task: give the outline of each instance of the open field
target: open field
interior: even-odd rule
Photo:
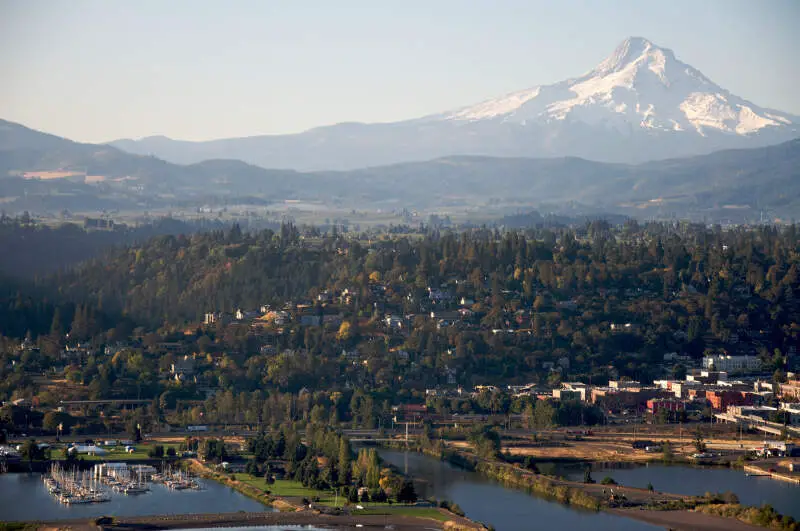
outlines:
[[[762,530],[765,528],[755,526],[730,518],[724,518],[692,511],[661,511],[630,509],[613,509],[609,511],[618,515],[643,521],[651,524],[678,531],[753,531]]]
[[[38,179],[45,180],[58,179],[77,176],[83,176],[84,172],[66,171],[32,171],[30,172],[24,172],[22,176],[26,179]]]
[[[611,462],[616,461],[645,461],[652,460],[655,454],[634,450],[628,445],[608,443],[579,441],[574,443],[567,443],[563,446],[556,446],[546,445],[535,447],[504,446],[503,450],[507,450],[513,455],[529,456],[541,459],[580,459]]]
[[[103,455],[95,455],[79,454],[78,457],[86,461],[124,461],[154,459],[147,453],[157,444],[151,444],[142,443],[135,445],[134,452],[126,452],[124,446],[108,447],[101,447],[109,452]],[[55,460],[64,460],[63,449],[57,448],[52,451],[51,457]],[[164,447],[165,453],[168,448],[172,447],[178,452],[179,448],[178,444],[159,444]]]
[[[335,501],[335,494],[331,491],[321,491],[308,488],[303,486],[299,481],[289,480],[276,480],[273,484],[269,485],[263,477],[256,477],[243,473],[237,473],[233,475],[237,481],[257,488],[274,496],[299,499],[306,498],[310,499],[318,497],[320,503],[333,506]],[[340,507],[345,500],[340,495],[339,500]]]

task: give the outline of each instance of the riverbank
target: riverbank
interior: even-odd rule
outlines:
[[[414,517],[405,514],[383,515],[353,515],[331,516],[308,511],[286,513],[233,513],[136,517],[114,519],[113,523],[99,526],[100,529],[107,531],[137,531],[218,528],[237,527],[308,525],[332,530],[350,528],[361,526],[366,529],[383,529],[388,525],[392,525],[396,531],[409,531],[423,529],[432,529],[454,531],[466,530],[470,528],[431,519]],[[35,523],[37,529],[51,531],[68,528],[74,531],[98,531],[95,520],[79,519]]]
[[[767,476],[774,479],[791,483],[800,484],[800,472],[793,472],[787,467],[782,467],[780,463],[775,464],[769,463],[755,463],[746,465],[743,467],[745,472],[754,475]]]
[[[769,528],[795,530],[799,527],[791,517],[778,514],[774,510],[738,504],[734,497],[727,495],[699,495],[679,494],[614,484],[608,485],[589,483],[540,474],[537,470],[528,470],[519,463],[508,463],[500,457],[493,459],[482,459],[462,446],[456,449],[439,443],[436,447],[413,446],[410,450],[436,458],[477,473],[502,485],[524,491],[565,505],[605,512],[649,522],[675,529],[697,529],[713,531],[751,530]]]
[[[732,518],[721,517],[688,510],[679,510],[663,511],[636,509],[609,509],[608,512],[677,531],[761,531],[765,528],[745,523]]]
[[[623,486],[580,482],[544,475],[523,468],[517,464],[512,464],[496,459],[492,460],[480,458],[462,448],[451,448],[447,447],[429,448],[415,446],[409,449],[478,473],[501,484],[565,504],[596,511],[604,508],[625,505],[656,505],[693,499],[694,497]],[[389,448],[405,450],[403,445],[383,445]]]
[[[211,480],[227,486],[246,496],[259,502],[266,506],[272,507],[279,511],[293,511],[302,509],[299,505],[293,504],[281,498],[274,497],[259,489],[251,485],[233,479],[228,475],[217,472],[210,469],[195,459],[190,459],[185,461],[189,471],[205,479]]]

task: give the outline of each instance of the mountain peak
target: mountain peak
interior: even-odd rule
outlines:
[[[621,71],[631,64],[640,63],[659,62],[663,64],[667,61],[675,60],[674,53],[669,49],[663,48],[658,46],[648,39],[641,37],[629,37],[620,43],[613,52],[594,69],[591,73],[598,74],[606,74]]]

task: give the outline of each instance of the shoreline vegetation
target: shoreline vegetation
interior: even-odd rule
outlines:
[[[786,531],[796,531],[800,530],[800,522],[795,521],[792,517],[778,513],[768,504],[758,507],[746,506],[739,504],[716,503],[712,504],[700,505],[693,510],[702,513],[736,520],[761,527]]]
[[[784,531],[800,531],[800,523],[790,516],[778,513],[769,505],[758,507],[740,505],[736,496],[730,493],[707,493],[703,496],[692,496],[658,492],[660,499],[640,499],[616,501],[586,492],[598,488],[596,483],[581,483],[543,475],[503,461],[496,455],[490,458],[482,458],[459,449],[447,448],[444,444],[432,445],[415,444],[409,445],[404,442],[392,443],[380,443],[384,447],[395,450],[412,451],[435,458],[476,473],[507,486],[563,504],[586,510],[604,511],[678,529],[722,530],[733,531],[741,527],[728,527],[732,522]],[[618,486],[627,495],[649,493],[646,489]],[[654,459],[650,462],[662,462],[677,463],[677,460]],[[731,462],[728,466],[742,469],[741,463]]]

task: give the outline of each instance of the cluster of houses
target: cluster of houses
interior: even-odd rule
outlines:
[[[557,387],[548,389],[535,384],[502,387],[489,385],[476,386],[470,394],[459,388],[426,389],[427,398],[442,397],[458,398],[485,392],[496,393],[508,393],[515,397],[530,396],[540,399],[580,401],[598,406],[610,421],[641,418],[648,415],[652,418],[667,413],[701,413],[710,411],[717,422],[733,422],[776,435],[793,434],[800,435],[800,374],[790,372],[786,382],[775,383],[758,374],[761,364],[759,359],[748,356],[708,356],[703,359],[702,368],[690,370],[684,379],[661,379],[647,385],[631,380],[610,380],[607,385],[593,385],[581,382],[562,382]],[[728,372],[720,369],[728,369],[737,374],[735,378],[730,377]]]
[[[768,382],[756,377],[742,377],[730,380],[726,371],[702,369],[690,372],[684,380],[666,379],[656,381],[651,385],[643,385],[635,381],[610,381],[608,385],[595,386],[577,382],[565,382],[551,391],[537,390],[535,386],[520,386],[509,389],[516,395],[534,394],[539,398],[553,398],[559,400],[578,400],[596,405],[612,418],[638,417],[647,414],[658,416],[662,411],[671,412],[711,411],[718,422],[732,422],[745,425],[749,429],[757,429],[775,435],[781,435],[785,432],[800,435],[800,375],[789,373],[787,382],[781,383]],[[733,363],[748,363],[744,360],[733,360]]]

